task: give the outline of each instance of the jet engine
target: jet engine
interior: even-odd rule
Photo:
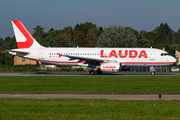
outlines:
[[[113,62],[103,62],[105,63],[101,63],[100,67],[101,71],[107,71],[112,72],[112,71],[116,72],[119,71],[120,65],[119,63]]]

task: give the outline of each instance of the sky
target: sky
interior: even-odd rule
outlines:
[[[59,30],[69,26],[74,27],[78,23],[92,22],[92,23],[97,25],[97,27],[107,27],[115,25],[118,26],[120,25],[124,27],[128,26],[139,31],[143,30],[148,31],[152,31],[162,23],[167,23],[172,30],[177,32],[180,27],[180,0],[0,0],[0,38],[4,38],[8,36],[13,37],[14,35],[13,29],[12,27],[11,20],[20,20],[24,25],[30,32],[31,34],[35,31],[32,29],[39,25],[44,28],[44,32],[47,32],[50,28],[54,28],[55,30]]]

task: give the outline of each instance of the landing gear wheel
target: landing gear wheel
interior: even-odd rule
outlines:
[[[97,70],[97,74],[100,75],[102,74],[102,71],[101,70]]]
[[[88,73],[91,75],[95,75],[95,71],[93,70],[92,70]]]
[[[155,72],[151,72],[151,75],[155,75]]]

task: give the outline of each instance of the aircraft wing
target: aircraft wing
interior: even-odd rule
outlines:
[[[101,63],[104,62],[114,62],[114,60],[107,60],[95,58],[82,57],[76,56],[62,55],[65,57],[67,57],[71,59],[69,60],[74,60],[78,59],[80,61],[78,62],[85,61],[85,64],[92,64],[96,65]]]

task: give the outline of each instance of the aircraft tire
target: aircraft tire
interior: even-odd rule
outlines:
[[[101,70],[97,70],[97,74],[100,75],[102,74],[102,71]]]
[[[95,71],[93,70],[92,70],[88,73],[91,75],[95,75]]]
[[[151,71],[151,75],[155,75],[155,74],[154,70],[152,73]]]

